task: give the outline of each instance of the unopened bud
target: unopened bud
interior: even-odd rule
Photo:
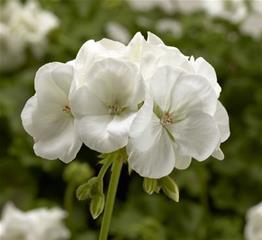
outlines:
[[[143,186],[144,191],[150,195],[154,193],[154,192],[158,192],[158,186],[157,179],[145,178],[144,177]]]
[[[175,181],[175,180],[168,176],[160,179],[161,188],[166,196],[168,196],[168,197],[176,202],[180,201],[179,200],[179,190],[177,185]]]
[[[90,212],[93,218],[94,219],[98,218],[101,213],[103,212],[105,203],[105,199],[104,194],[99,194],[95,196],[91,199],[90,208]]]
[[[84,200],[92,198],[99,193],[101,193],[102,195],[103,191],[102,182],[96,177],[92,177],[87,183],[80,185],[77,189],[76,193],[78,200]]]

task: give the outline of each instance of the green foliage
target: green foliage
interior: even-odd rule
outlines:
[[[67,183],[63,181],[64,164],[59,161],[46,161],[35,156],[32,149],[33,141],[22,128],[20,114],[25,102],[33,93],[33,81],[36,70],[43,64],[53,61],[65,62],[74,58],[81,45],[88,39],[100,39],[106,36],[105,26],[107,22],[114,21],[123,25],[133,34],[139,30],[144,34],[149,30],[159,35],[166,44],[177,46],[185,55],[204,56],[216,69],[219,82],[223,88],[221,100],[229,112],[231,128],[231,138],[221,146],[225,154],[225,161],[210,159],[202,163],[195,161],[188,170],[174,172],[180,191],[180,202],[176,203],[159,194],[148,195],[144,193],[142,179],[133,174],[129,177],[127,171],[122,174],[111,232],[113,240],[239,240],[243,239],[243,228],[245,221],[245,213],[248,208],[262,200],[262,165],[261,161],[262,151],[262,69],[261,65],[262,42],[240,34],[238,27],[218,19],[210,19],[203,12],[190,15],[175,14],[169,16],[181,22],[183,30],[182,37],[176,37],[168,33],[164,34],[156,31],[155,22],[166,15],[158,9],[143,13],[136,12],[120,1],[87,0],[41,0],[42,6],[54,12],[61,21],[60,28],[50,35],[50,42],[45,57],[41,60],[33,58],[29,52],[25,65],[13,72],[0,74],[0,207],[8,201],[14,201],[22,210],[42,206],[62,205],[65,190]],[[99,225],[91,219],[86,203],[75,201],[72,216],[69,226],[73,234],[72,240],[96,239]],[[77,158],[77,162],[86,162],[98,170],[98,159],[95,153],[83,147]],[[141,16],[149,24],[141,26],[138,20]]]

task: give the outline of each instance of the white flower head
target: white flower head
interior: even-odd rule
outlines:
[[[59,21],[57,17],[52,13],[48,11],[43,10],[40,6],[37,1],[27,1],[24,5],[20,2],[15,0],[11,0],[6,3],[1,11],[1,21],[9,27],[11,32],[15,35],[15,37],[19,42],[23,43],[31,48],[35,56],[38,57],[42,55],[47,43],[47,35],[54,29],[58,27]]]
[[[96,42],[92,40],[87,41],[80,49],[75,60],[71,61],[66,64],[56,63],[47,64],[38,71],[35,82],[36,94],[27,103],[22,113],[23,124],[28,133],[34,137],[35,142],[34,149],[37,155],[49,159],[59,158],[66,163],[74,159],[83,141],[89,148],[102,153],[110,153],[127,146],[128,160],[131,167],[143,177],[160,178],[169,175],[174,168],[184,169],[189,166],[192,158],[202,161],[212,155],[222,160],[224,156],[219,145],[228,138],[230,133],[227,113],[223,106],[218,100],[221,91],[214,68],[203,58],[190,58],[184,55],[175,47],[166,46],[156,35],[149,33],[146,41],[141,33],[137,33],[126,46],[121,43],[107,39]]]
[[[189,166],[192,157],[200,161],[204,160],[210,156],[218,145],[219,139],[219,133],[218,128],[212,116],[215,112],[217,99],[214,91],[205,78],[195,74],[188,74],[178,68],[173,68],[169,66],[162,66],[155,70],[149,83],[149,93],[150,97],[146,99],[144,104],[137,115],[131,127],[130,136],[130,140],[128,148],[129,160],[130,166],[142,176],[152,178],[159,178],[169,175],[175,166],[181,170]]]
[[[14,205],[9,203],[4,207],[0,227],[1,225],[1,230],[0,234],[1,240],[18,240],[16,239],[27,240],[64,240],[69,239],[70,233],[63,223],[64,218],[66,217],[66,213],[62,210],[58,208],[54,208],[50,209],[42,208],[32,210],[27,212],[23,212],[15,207]]]
[[[261,240],[262,238],[262,203],[259,203],[259,204],[255,206],[248,210],[247,215],[247,223],[245,227],[245,234],[246,240]]]
[[[105,58],[94,63],[87,74],[86,80],[82,86],[72,92],[71,96],[72,110],[76,117],[76,123],[81,140],[90,148],[103,153],[112,152],[126,146],[128,139],[130,125],[137,111],[139,105],[143,100],[144,90],[139,67],[127,60],[116,59],[112,58]]]
[[[47,64],[40,68],[36,74],[35,81],[35,88],[36,94],[27,101],[21,115],[23,125],[25,129],[34,139],[34,150],[37,156],[52,160],[58,158],[64,162],[69,162],[74,159],[81,146],[81,142],[75,128],[75,121],[71,109],[71,105],[69,101],[69,93],[73,77],[73,67],[69,64],[55,62]]]

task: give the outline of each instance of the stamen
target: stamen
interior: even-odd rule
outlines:
[[[119,114],[122,110],[122,108],[116,105],[111,105],[109,106],[108,107],[108,111],[110,115],[115,115]]]
[[[163,115],[161,119],[161,123],[164,125],[167,125],[172,124],[176,121],[174,121],[174,117],[169,112],[165,112],[164,114],[163,112]]]
[[[61,110],[67,113],[71,113],[71,108],[67,105],[65,106],[63,106],[65,107]]]

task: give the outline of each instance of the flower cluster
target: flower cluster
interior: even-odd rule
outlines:
[[[36,1],[28,1],[24,5],[17,0],[10,0],[12,1],[7,1],[5,5],[1,6],[0,11],[0,52],[1,56],[0,63],[0,71],[6,71],[19,66],[25,61],[26,49],[27,47],[31,48],[33,54],[37,57],[41,56],[47,42],[47,36],[49,32],[58,26],[59,22],[56,16],[50,12],[41,9]]]
[[[214,68],[204,59],[184,56],[176,47],[167,46],[155,35],[149,32],[147,40],[138,32],[127,45],[107,39],[97,41],[89,40],[82,46],[74,60],[67,63],[54,62],[45,65],[38,70],[35,79],[35,95],[28,100],[21,115],[24,128],[34,139],[34,151],[38,156],[48,159],[59,159],[67,163],[74,159],[83,143],[90,148],[101,153],[110,153],[126,147],[129,166],[143,177],[158,179],[169,175],[174,168],[184,169],[189,166],[192,158],[202,161],[212,155],[216,158],[223,159],[223,154],[219,145],[229,137],[229,125],[227,112],[219,100],[221,88],[218,83]]]
[[[64,225],[62,221],[66,216],[65,212],[59,208],[47,209],[43,208],[32,210],[27,212],[23,212],[15,207],[14,205],[9,203],[3,208],[2,218],[0,222],[0,240],[15,240],[19,239],[28,240],[64,240],[69,239],[70,235],[69,231]]]
[[[249,210],[247,214],[247,223],[245,229],[245,236],[246,240],[258,240],[262,239],[262,203],[259,203],[259,204],[255,206],[250,209]]]

